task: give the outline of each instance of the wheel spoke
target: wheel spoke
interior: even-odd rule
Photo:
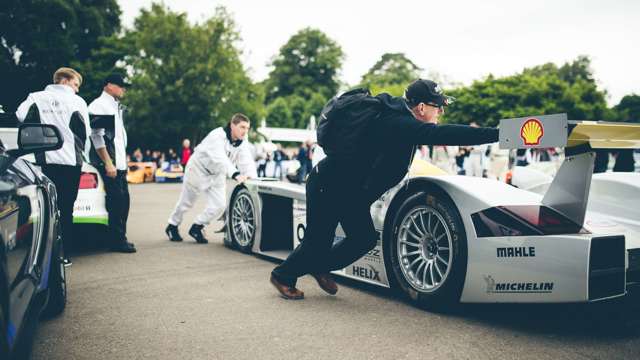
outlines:
[[[424,234],[416,223],[413,216],[411,218],[410,216],[411,222],[416,229],[416,230],[420,236],[420,237],[424,237]],[[408,227],[408,231],[410,228],[411,227]]]
[[[431,266],[431,262],[428,262],[423,271],[422,281],[423,287],[425,287],[427,286],[426,281],[426,275],[430,266]]]
[[[428,232],[428,228],[425,226],[423,216],[423,212],[421,211],[418,216],[419,216],[421,227],[421,229],[425,230],[423,232],[423,233]]]
[[[437,230],[439,223],[440,225],[440,221],[436,221],[436,222],[432,231],[431,230],[431,234],[436,234],[436,228]]]
[[[440,269],[439,269],[437,261],[434,261],[434,265],[437,272],[441,280],[442,280],[443,276],[443,275]]]
[[[407,257],[409,256],[418,254],[422,252],[421,250],[415,250],[417,251],[413,251],[409,253],[404,254],[403,257]]]
[[[432,286],[435,286],[436,285],[433,274],[433,262],[432,264],[431,262],[432,266],[430,267],[429,274]]]
[[[426,265],[426,263],[427,262],[424,261],[420,262],[420,263],[416,269],[415,273],[415,277],[417,278],[419,273],[422,268],[422,267]]]
[[[436,256],[438,260],[439,260],[446,266],[448,266],[448,261],[445,260],[445,259],[440,256],[440,254],[437,254]]]
[[[418,240],[422,239],[422,236],[419,236],[414,233],[408,228],[406,229],[408,234],[409,233],[414,239]]]
[[[438,247],[438,251],[449,251],[449,247]]]
[[[419,243],[415,243],[404,240],[401,240],[400,243],[402,244],[406,244],[413,247],[420,247],[421,245]]]
[[[442,237],[446,236],[446,232],[444,233],[443,233],[437,237],[435,239],[436,243],[439,242]]]
[[[409,269],[411,269],[415,263],[421,260],[423,260],[422,257],[418,257],[412,261],[409,265]]]

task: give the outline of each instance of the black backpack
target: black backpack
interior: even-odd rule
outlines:
[[[328,156],[336,156],[349,158],[355,157],[363,151],[362,147],[366,140],[366,132],[371,122],[378,118],[383,109],[383,104],[378,98],[371,96],[368,89],[359,88],[347,92],[328,101],[322,110],[321,117],[317,130],[317,142]]]

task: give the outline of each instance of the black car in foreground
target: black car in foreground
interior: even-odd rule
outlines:
[[[6,149],[0,143],[0,359],[25,359],[29,357],[34,333],[39,318],[55,316],[64,310],[66,302],[66,287],[62,243],[59,233],[59,215],[56,203],[56,190],[54,184],[30,163],[19,158],[26,154],[59,149],[62,145],[62,137],[56,126],[41,124],[22,124],[18,132],[18,149]]]

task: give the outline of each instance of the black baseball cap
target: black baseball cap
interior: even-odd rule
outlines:
[[[109,83],[117,85],[121,87],[125,88],[130,86],[130,84],[125,82],[124,78],[121,74],[115,73],[113,73],[106,77],[104,81],[104,85],[106,85]]]
[[[438,84],[430,80],[418,79],[410,84],[405,91],[405,98],[409,106],[413,107],[422,102],[423,103],[439,107],[447,106],[456,100],[452,96],[445,96]]]

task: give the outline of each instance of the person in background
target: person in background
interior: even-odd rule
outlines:
[[[273,154],[274,166],[273,178],[277,178],[282,179],[283,177],[283,173],[282,162],[285,160],[286,156],[282,150],[282,145],[277,143],[277,147]]]
[[[192,153],[192,149],[190,147],[190,140],[185,138],[182,142],[182,151],[180,159],[180,163],[184,168],[188,162],[190,158]]]
[[[102,94],[89,104],[89,111],[92,117],[92,127],[91,140],[93,147],[91,154],[92,163],[97,167],[103,179],[106,193],[106,206],[109,218],[108,227],[112,250],[125,253],[135,253],[136,249],[133,243],[129,242],[126,235],[127,222],[130,208],[130,196],[126,177],[128,168],[126,158],[127,134],[124,125],[124,109],[120,102],[126,91],[127,86],[122,75],[118,74],[111,74],[105,79]],[[142,151],[138,148],[134,153],[133,160],[138,162],[142,160]]]
[[[182,221],[185,212],[192,208],[199,194],[204,191],[207,201],[207,208],[197,216],[188,233],[199,243],[203,244],[208,243],[203,231],[204,227],[224,212],[226,203],[226,178],[230,178],[240,182],[256,177],[256,166],[247,142],[244,140],[250,128],[250,121],[247,116],[238,113],[233,115],[230,121],[225,127],[216,128],[209,133],[196,148],[185,170],[181,193],[177,203],[168,220],[168,224],[165,231],[170,241],[182,241],[178,228]]]

